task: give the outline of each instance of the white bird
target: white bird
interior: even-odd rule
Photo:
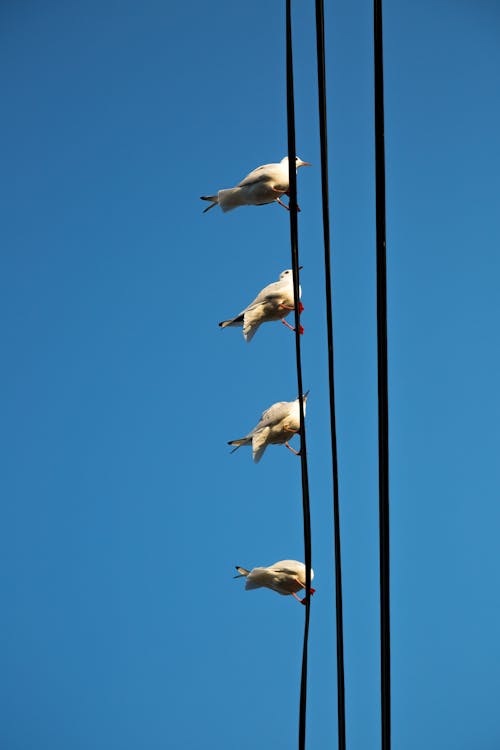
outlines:
[[[239,574],[234,578],[246,577],[245,589],[250,590],[265,587],[270,589],[282,595],[291,595],[301,603],[306,604],[306,598],[300,599],[295,592],[306,588],[306,569],[304,563],[293,560],[284,560],[267,567],[258,567],[254,568],[250,571],[240,566],[235,566]],[[311,567],[311,582],[314,577],[314,572]],[[316,591],[311,586],[310,591],[311,595]]]
[[[270,284],[260,291],[256,298],[234,318],[220,322],[219,326],[223,328],[231,326],[243,326],[243,334],[246,341],[249,343],[262,323],[280,320],[291,330],[295,330],[285,319],[289,312],[294,310],[294,294],[293,273],[291,269],[287,269],[280,274],[279,281]],[[300,302],[300,313],[304,309]],[[301,289],[299,285],[299,298],[301,295]],[[303,333],[302,325],[299,332]]]
[[[254,463],[258,463],[268,445],[284,444],[294,455],[301,455],[287,443],[300,429],[300,406],[298,397],[294,402],[277,402],[264,411],[259,422],[254,429],[243,438],[227,442],[228,444],[236,446],[232,452],[236,451],[241,446],[252,445]],[[303,406],[305,415],[308,392],[303,395]]]
[[[201,196],[201,200],[210,201],[211,205],[205,209],[204,213],[218,204],[224,212],[226,212],[243,205],[260,205],[277,202],[285,208],[290,208],[281,201],[281,196],[289,192],[289,178],[288,155],[278,163],[262,165],[251,172],[235,187],[221,190],[214,196]],[[309,162],[302,161],[297,155],[296,160],[296,168],[303,166],[311,166]]]

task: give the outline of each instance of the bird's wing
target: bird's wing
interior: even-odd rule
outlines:
[[[273,573],[280,574],[288,575],[293,577],[297,575],[297,571],[293,569],[289,568],[281,567],[278,568],[274,567],[272,569]]]
[[[255,463],[259,462],[267,446],[267,440],[269,435],[270,429],[269,427],[264,427],[264,428],[255,432],[252,438],[252,443],[253,459]]]
[[[257,567],[252,569],[246,579],[245,585],[245,589],[248,590],[259,588],[266,585],[269,580],[269,572],[267,568],[263,567]]]
[[[259,326],[266,320],[268,316],[274,314],[283,300],[283,293],[280,289],[276,289],[273,283],[259,293],[255,299],[237,318],[243,317],[243,333],[247,342],[251,341]],[[283,318],[287,311],[283,309]]]
[[[278,562],[271,566],[272,571],[283,573],[294,576],[303,571],[305,567],[304,564],[297,561],[291,560],[284,560]]]
[[[278,281],[270,284],[265,287],[261,290],[257,296],[247,307],[243,312],[245,312],[254,306],[260,303],[272,300],[274,298],[280,296],[286,286],[282,281]]]
[[[238,185],[238,187],[247,186],[262,181],[267,181],[271,179],[276,175],[279,174],[280,165],[275,163],[273,164],[268,164],[260,166],[249,173]]]
[[[248,306],[241,311],[237,317],[238,318],[245,315],[249,311],[260,305],[273,301],[275,299],[279,299],[282,295],[282,285],[279,281],[266,286]]]
[[[288,402],[277,402],[263,412],[261,419],[255,430],[263,428],[265,426],[270,426],[283,420],[289,413],[291,404]]]
[[[245,312],[243,318],[243,334],[247,342],[250,342],[257,331],[262,322],[264,322],[265,314],[265,307],[262,303],[257,305],[254,305]]]

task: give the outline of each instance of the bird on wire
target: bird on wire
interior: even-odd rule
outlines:
[[[205,213],[215,206],[219,205],[224,213],[244,205],[262,205],[277,202],[289,211],[289,207],[281,199],[282,194],[288,195],[289,187],[289,176],[288,155],[279,162],[260,166],[248,174],[236,187],[220,190],[216,195],[208,196],[201,196],[201,199],[212,203],[202,212]],[[302,160],[297,155],[296,160],[296,168],[303,166],[311,166],[311,164]]]
[[[306,569],[304,563],[293,560],[284,560],[267,567],[258,567],[254,568],[250,571],[240,566],[235,567],[239,574],[233,578],[246,577],[245,589],[250,590],[265,587],[270,589],[282,595],[291,595],[302,604],[306,604],[306,598],[301,599],[297,596],[297,592],[306,588]],[[311,586],[310,590],[311,596],[316,591]],[[314,577],[314,572],[311,567],[311,581]]]
[[[234,318],[220,322],[219,326],[223,328],[233,326],[243,327],[243,334],[246,341],[250,342],[261,324],[267,322],[279,320],[292,331],[296,330],[285,319],[289,312],[294,310],[294,292],[293,273],[290,268],[281,273],[278,281],[270,284],[260,291],[256,298]],[[300,313],[304,308],[300,302]],[[300,325],[300,333],[303,333],[303,327]],[[299,298],[301,295],[301,289],[299,285]]]
[[[299,397],[293,402],[277,402],[264,411],[259,422],[254,429],[241,439],[229,441],[228,444],[235,446],[232,453],[242,446],[252,445],[253,459],[255,463],[259,462],[268,445],[284,444],[294,455],[300,455],[300,452],[291,447],[288,442],[300,429],[300,408]],[[307,398],[309,390],[303,396],[304,417],[305,415]]]

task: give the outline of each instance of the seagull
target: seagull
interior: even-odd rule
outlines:
[[[288,156],[286,156],[278,163],[266,164],[255,169],[246,176],[236,187],[220,190],[216,195],[208,196],[201,196],[201,199],[212,203],[202,212],[205,213],[219,203],[223,213],[243,205],[260,205],[277,202],[285,208],[290,209],[287,205],[281,201],[281,196],[289,192],[289,175]],[[296,168],[303,166],[311,166],[311,164],[302,160],[296,156]]]
[[[306,588],[306,569],[304,563],[293,560],[284,560],[267,567],[258,567],[254,568],[250,571],[240,566],[235,566],[239,574],[233,578],[246,577],[245,589],[250,590],[265,587],[270,589],[282,595],[291,595],[301,603],[305,605],[306,601],[306,596],[302,600],[297,596],[296,592]],[[315,577],[312,567],[310,573],[311,580]],[[310,595],[314,594],[315,589],[310,587]]]
[[[243,438],[227,442],[228,444],[236,446],[231,453],[235,452],[240,446],[252,445],[254,463],[258,463],[268,445],[284,443],[289,450],[296,455],[300,455],[300,452],[293,449],[288,442],[300,429],[300,410],[299,397],[293,402],[277,402],[264,411],[259,422],[255,428]],[[306,402],[309,391],[303,395],[304,417],[306,409]]]
[[[234,318],[220,322],[219,327],[224,328],[230,326],[243,326],[243,334],[246,341],[249,343],[262,323],[279,320],[291,330],[296,330],[284,319],[290,311],[294,310],[294,289],[292,269],[287,269],[281,273],[278,281],[270,284],[260,291],[256,298]],[[304,309],[300,302],[300,313]],[[301,295],[301,289],[299,285],[299,298]],[[303,329],[300,325],[300,333],[303,333]]]

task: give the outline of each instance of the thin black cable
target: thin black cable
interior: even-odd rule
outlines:
[[[376,182],[376,229],[377,307],[378,392],[379,487],[380,580],[380,627],[381,649],[381,720],[382,750],[391,750],[391,693],[390,670],[390,548],[389,525],[389,452],[388,429],[388,377],[386,247],[385,161],[384,126],[383,42],[382,31],[382,0],[374,0],[374,77],[375,99],[375,160]]]
[[[310,616],[311,560],[311,530],[306,438],[304,411],[300,333],[299,263],[298,242],[297,200],[295,123],[291,9],[291,0],[286,0],[286,60],[288,149],[289,165],[289,202],[291,251],[294,287],[295,328],[297,379],[300,414],[302,498],[303,502],[304,536],[304,560],[306,572],[305,618],[301,675],[299,721],[299,750],[305,750],[307,693],[308,640]]]
[[[330,418],[333,490],[334,542],[335,572],[337,671],[338,749],[342,750],[346,749],[344,655],[343,617],[340,518],[338,463],[335,400],[333,322],[329,205],[328,161],[326,89],[324,18],[324,0],[316,0],[316,25],[319,115],[320,134],[324,253],[328,357]]]

